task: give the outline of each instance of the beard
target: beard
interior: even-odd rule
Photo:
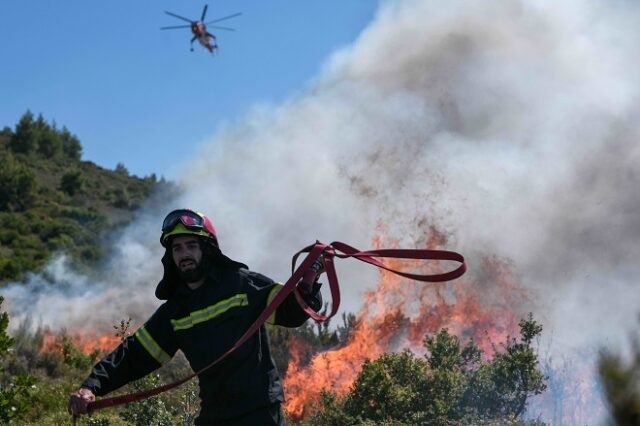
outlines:
[[[191,283],[200,281],[205,275],[208,269],[208,263],[204,257],[200,262],[193,261],[196,265],[194,268],[187,270],[178,269],[179,275],[181,280],[187,283]]]

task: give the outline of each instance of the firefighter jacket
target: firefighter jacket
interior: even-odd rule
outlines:
[[[177,350],[181,350],[195,372],[201,370],[227,351],[248,329],[282,287],[267,277],[243,268],[227,266],[219,268],[212,268],[203,285],[193,291],[183,284],[178,285],[172,297],[161,305],[148,321],[131,336],[127,337],[115,350],[96,364],[82,386],[90,389],[98,396],[102,396],[155,370],[171,359]],[[201,405],[201,416],[217,418],[232,418],[254,409],[285,400],[281,380],[272,357],[267,332],[264,325],[240,347],[199,377]],[[291,293],[277,309],[268,322],[287,327],[301,326],[308,318]],[[320,292],[310,294],[307,303],[317,311],[322,305]]]

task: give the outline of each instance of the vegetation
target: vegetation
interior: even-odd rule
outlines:
[[[388,353],[377,359],[366,361],[350,391],[345,396],[339,396],[332,392],[325,392],[313,413],[305,424],[309,425],[338,426],[346,425],[443,426],[453,425],[544,424],[539,422],[526,422],[521,419],[529,397],[543,392],[546,387],[544,377],[538,368],[538,360],[532,345],[533,339],[541,333],[542,327],[531,318],[520,322],[521,340],[509,339],[503,344],[503,351],[496,351],[490,360],[482,361],[482,351],[472,342],[462,347],[458,338],[444,329],[434,336],[426,337],[425,344],[429,354],[420,359],[408,351],[401,353]]]
[[[122,162],[112,172],[82,159],[82,147],[78,138],[69,131],[27,111],[13,129],[6,127],[0,131],[0,288],[8,282],[19,280],[28,272],[38,271],[58,250],[70,255],[79,267],[89,267],[102,258],[101,243],[107,232],[130,221],[135,210],[157,193],[172,189],[171,185],[153,175],[142,178],[131,175]],[[533,343],[543,330],[531,317],[520,323],[520,338],[510,338],[486,358],[473,341],[464,345],[445,329],[425,338],[426,356],[419,357],[410,352],[390,353],[366,362],[347,395],[324,392],[304,425],[383,425],[390,426],[419,425],[543,425],[541,421],[524,421],[522,416],[531,397],[545,391],[545,378],[539,369]],[[102,353],[83,353],[74,346],[70,337],[63,334],[52,342],[45,329],[32,330],[29,324],[21,324],[11,337],[7,333],[10,317],[1,310],[3,299],[0,295],[0,424],[41,425],[71,424],[66,408],[67,400]],[[177,389],[146,400],[78,419],[79,425],[102,426],[149,425],[192,425],[198,410],[197,384],[195,380]],[[640,425],[640,346],[635,340],[630,358],[607,352],[602,353],[599,366],[604,390],[610,407],[612,425]],[[288,347],[293,338],[303,341],[307,352],[301,358],[309,360],[316,353],[346,343],[355,323],[354,315],[343,315],[342,324],[332,330],[328,323],[310,323],[298,329],[270,328],[274,359],[281,373],[285,374],[289,359]],[[118,394],[146,389],[184,377],[190,371],[185,358],[180,355],[155,373],[122,388]],[[114,326],[117,337],[127,338],[131,319]],[[47,350],[42,349],[48,338]]]
[[[10,423],[24,425],[53,425],[70,424],[70,417],[67,412],[66,406],[69,396],[85,378],[93,364],[104,354],[98,351],[88,354],[81,352],[71,343],[71,339],[66,335],[58,336],[52,344],[51,340],[46,351],[42,350],[46,332],[43,330],[29,331],[30,327],[24,326],[19,329],[10,343],[12,347],[2,364],[6,366],[6,377],[20,377],[27,371],[32,372],[31,382],[24,386],[18,398],[13,398],[11,405],[19,408],[11,411],[12,417],[9,422],[0,419],[0,424]],[[170,392],[138,402],[117,408],[97,412],[92,417],[82,416],[79,420],[79,425],[108,426],[141,425],[192,425],[199,405],[193,403],[196,398],[195,383],[190,383]],[[136,392],[166,383],[185,376],[188,371],[188,366],[183,358],[177,357],[157,372],[122,388],[116,394]],[[122,321],[116,328],[115,335],[124,339],[128,335],[129,321]]]
[[[119,163],[113,171],[104,169],[89,161],[81,161],[82,147],[77,137],[64,127],[58,129],[55,123],[49,124],[41,115],[35,117],[28,110],[13,129],[6,127],[0,132],[0,287],[11,281],[20,281],[27,271],[38,271],[56,252],[63,251],[73,259],[76,266],[89,266],[102,259],[101,240],[107,231],[130,221],[134,211],[154,194],[165,193],[173,188],[163,180],[157,181],[155,174],[142,178],[130,175],[123,164]]]
[[[8,423],[12,420],[19,417],[25,413],[30,409],[29,399],[30,395],[35,388],[35,379],[26,373],[22,373],[14,375],[5,375],[4,360],[14,343],[13,339],[7,335],[6,331],[9,324],[9,318],[7,313],[0,311],[0,360],[2,360],[0,367],[0,424]],[[0,298],[0,309],[4,299],[1,295]]]

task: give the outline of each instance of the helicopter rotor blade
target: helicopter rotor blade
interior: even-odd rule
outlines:
[[[210,28],[212,28],[224,30],[231,31],[237,31],[233,28],[225,27],[213,25],[211,25],[207,27]]]
[[[163,27],[159,28],[162,30],[173,29],[185,28],[189,28],[191,26],[189,25],[181,25],[177,26],[173,26]]]
[[[243,13],[239,12],[237,13],[220,18],[216,19],[212,21],[207,22],[206,25],[212,24],[215,23],[228,19],[238,16],[242,14]]]
[[[193,21],[189,19],[173,13],[168,11],[165,11],[165,13],[169,15],[187,22],[192,23],[193,23]]]
[[[201,19],[201,20],[199,21],[204,22],[205,17],[208,7],[207,3],[206,5],[205,3],[202,14]]]

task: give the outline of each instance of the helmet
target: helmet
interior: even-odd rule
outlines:
[[[215,228],[209,219],[203,214],[190,209],[180,209],[170,212],[165,218],[162,227],[162,233],[160,239],[161,246],[166,247],[170,236],[178,235],[194,235],[204,237],[217,248],[219,247]]]

